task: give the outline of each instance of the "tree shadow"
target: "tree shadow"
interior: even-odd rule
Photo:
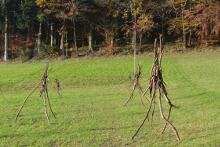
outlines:
[[[180,99],[189,99],[195,97],[202,96],[207,94],[207,92],[201,92],[203,93],[199,93],[191,95],[183,96],[179,97],[175,97],[175,99],[179,100]]]
[[[216,132],[213,133],[214,130],[219,130],[220,129],[220,125],[217,126],[205,128],[208,129],[210,130],[208,131],[212,131],[208,133],[207,131],[207,134],[204,134],[206,132],[203,130],[201,130],[196,133],[195,134],[194,132],[195,136],[191,136],[189,139],[189,141],[192,141],[196,139],[207,138],[211,136],[216,136]],[[202,132],[203,134],[201,134]]]
[[[88,131],[102,131],[115,130],[119,130],[132,128],[136,127],[134,126],[123,126],[121,127],[106,127],[94,128],[86,130]]]
[[[24,135],[11,133],[9,134],[4,134],[0,136],[0,139],[8,138],[21,137]]]

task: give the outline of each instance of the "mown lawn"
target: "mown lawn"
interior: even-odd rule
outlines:
[[[147,122],[136,138],[132,142],[131,137],[144,117],[146,107],[142,106],[140,99],[138,95],[129,103],[127,107],[123,107],[123,104],[129,95],[130,82],[128,77],[132,74],[133,70],[132,57],[128,56],[88,59],[83,59],[59,61],[55,61],[51,63],[49,76],[50,87],[49,92],[52,103],[57,119],[48,124],[45,118],[43,108],[43,103],[38,91],[31,97],[22,112],[22,116],[15,123],[15,115],[18,108],[22,103],[24,98],[37,83],[45,66],[43,62],[39,63],[11,64],[0,64],[0,146],[61,146],[82,146],[86,147],[95,146],[114,146],[118,147],[125,146],[194,146],[220,146],[220,58],[220,54],[194,54],[170,55],[166,56],[163,63],[164,78],[168,86],[169,93],[172,97],[175,104],[179,106],[179,109],[175,109],[172,114],[172,121],[179,130],[181,141],[177,142],[175,137],[169,128],[164,135],[160,135],[160,131],[163,125],[157,108],[154,121],[152,126]],[[152,60],[152,56],[142,56],[139,57],[139,62],[143,67],[142,85],[146,87]],[[56,94],[54,79],[56,78],[60,79],[63,89],[61,98]]]

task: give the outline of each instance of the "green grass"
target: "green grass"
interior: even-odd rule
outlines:
[[[67,60],[62,62],[55,61],[51,64],[49,81],[50,85],[49,92],[53,107],[58,118],[48,125],[44,115],[42,100],[37,92],[31,97],[22,112],[22,116],[15,123],[15,115],[24,98],[35,85],[38,81],[45,66],[43,62],[39,63],[13,64],[1,64],[0,67],[0,140],[0,146],[81,146],[147,146],[220,146],[220,140],[220,55],[218,54],[194,54],[175,55],[169,55],[164,58],[163,67],[164,77],[167,84],[169,93],[172,97],[175,104],[179,106],[179,109],[175,109],[172,114],[172,121],[179,130],[181,141],[177,142],[175,137],[169,128],[164,135],[160,135],[160,130],[164,126],[157,109],[154,121],[152,126],[147,122],[138,135],[136,139],[132,141],[131,137],[143,119],[146,108],[142,106],[138,93],[126,108],[122,106],[129,95],[129,87],[130,83],[128,78],[133,72],[132,56],[107,58]],[[141,56],[138,61],[143,67],[142,85],[146,87],[152,60],[151,56]],[[63,89],[61,98],[56,94],[54,79],[56,78],[60,79]]]

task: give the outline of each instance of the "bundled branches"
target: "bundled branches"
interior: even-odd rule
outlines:
[[[154,62],[151,71],[151,75],[148,89],[144,92],[144,95],[146,95],[149,90],[150,98],[150,102],[149,107],[146,113],[146,115],[144,119],[139,127],[136,131],[132,138],[133,140],[143,126],[146,120],[149,119],[150,116],[149,116],[151,113],[151,119],[153,120],[154,113],[155,109],[156,102],[158,102],[161,118],[164,120],[165,124],[165,125],[161,133],[164,133],[168,125],[171,128],[177,139],[178,140],[180,140],[180,138],[177,130],[175,126],[171,123],[170,118],[172,108],[177,107],[173,105],[166,89],[165,82],[164,83],[162,72],[161,65],[163,53],[162,36],[162,34],[159,39],[159,46],[157,46],[157,39],[155,39],[154,48]],[[165,116],[163,107],[162,98],[163,97],[164,97],[169,106],[169,109],[168,116]]]
[[[131,93],[129,97],[125,103],[124,104],[125,107],[134,96],[134,93],[137,88],[138,88],[141,93],[143,93],[143,90],[141,86],[139,80],[140,82],[141,72],[142,74],[141,67],[138,63],[138,66],[135,74],[133,79],[132,80],[133,85]],[[142,103],[143,105],[143,100]]]
[[[43,75],[41,79],[41,85],[40,98],[41,96],[44,102],[45,114],[48,121],[49,123],[50,121],[50,120],[48,112],[48,106],[51,112],[55,119],[56,117],[52,109],[51,104],[49,99],[48,90],[48,72],[49,64],[47,64]]]
[[[37,85],[30,93],[25,99],[23,103],[18,111],[16,116],[16,120],[17,120],[24,106],[28,99],[39,87],[41,88],[40,91],[40,96],[43,100],[44,106],[44,112],[46,117],[48,121],[49,124],[50,122],[49,111],[49,109],[55,119],[56,117],[54,112],[53,112],[49,98],[48,89],[48,72],[49,64],[47,63],[43,74],[41,80]]]
[[[61,96],[61,93],[60,92],[62,88],[61,89],[61,84],[59,80],[57,79],[55,79],[56,89],[59,96]]]

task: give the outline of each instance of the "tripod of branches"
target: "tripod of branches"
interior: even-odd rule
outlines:
[[[31,95],[39,88],[40,88],[40,96],[43,100],[44,106],[44,112],[47,119],[48,123],[50,123],[49,111],[52,113],[53,117],[56,118],[55,114],[52,109],[49,97],[48,90],[48,75],[49,63],[47,63],[43,74],[40,81],[37,85],[24,100],[23,104],[21,106],[18,111],[16,116],[16,120],[17,120],[24,106]],[[48,107],[49,109],[48,111]]]
[[[140,82],[140,78],[142,73],[142,69],[140,65],[138,64],[136,72],[133,79],[131,79],[131,80],[133,84],[131,93],[129,97],[124,104],[125,107],[129,102],[132,98],[133,100],[135,90],[138,88],[141,93],[143,93],[143,90],[141,86],[139,80]],[[144,105],[142,98],[141,100],[142,104]]]
[[[62,90],[61,84],[59,80],[57,79],[55,79],[55,81],[57,93],[59,96],[62,96],[60,91]]]
[[[161,117],[165,123],[164,127],[161,133],[162,134],[164,133],[168,125],[171,128],[177,139],[178,140],[180,140],[180,138],[177,130],[175,126],[171,123],[170,118],[172,108],[176,107],[171,101],[170,97],[168,95],[167,88],[166,90],[166,85],[163,79],[162,71],[161,66],[163,54],[162,35],[160,35],[159,40],[159,47],[157,44],[157,39],[155,39],[154,46],[154,62],[152,66],[150,79],[149,86],[143,95],[145,96],[149,90],[150,99],[148,100],[150,101],[148,110],[147,111],[144,119],[141,124],[136,131],[132,138],[133,139],[136,137],[140,130],[143,126],[147,119],[149,119],[151,113],[151,119],[153,122],[153,118],[155,109],[156,101],[158,102],[159,106],[160,113]],[[168,104],[169,105],[169,109],[168,116],[165,116],[162,102],[162,96]]]

